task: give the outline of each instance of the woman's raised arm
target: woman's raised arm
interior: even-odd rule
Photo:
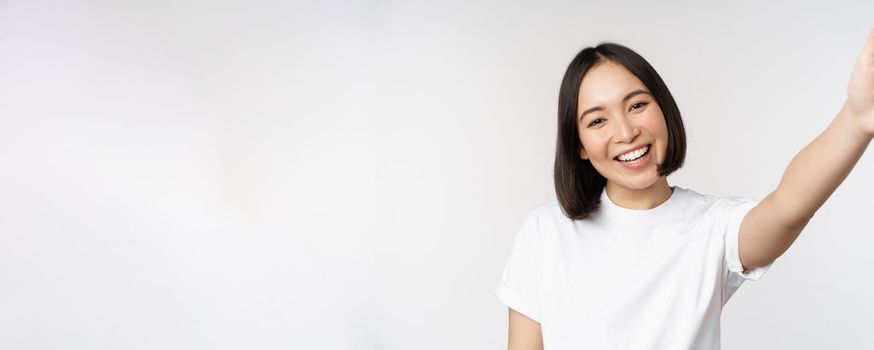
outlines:
[[[748,213],[741,223],[739,235],[739,248],[740,258],[745,270],[769,263],[784,253],[792,244],[814,214],[843,181],[858,161],[874,136],[874,30],[870,31],[864,48],[856,61],[848,86],[848,97],[840,111],[827,128],[816,138],[796,155],[789,164],[777,188]]]

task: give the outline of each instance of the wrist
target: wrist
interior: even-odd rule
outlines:
[[[865,141],[870,141],[874,135],[874,112],[863,113],[853,108],[848,102],[845,102],[836,119],[837,124],[846,135],[856,140]]]

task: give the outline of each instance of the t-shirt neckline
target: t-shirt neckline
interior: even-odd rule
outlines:
[[[654,208],[640,210],[621,207],[614,203],[609,197],[606,192],[606,188],[602,191],[601,198],[601,211],[605,218],[628,224],[650,224],[656,221],[661,221],[669,218],[673,214],[677,213],[676,208],[680,205],[681,197],[684,193],[684,189],[678,186],[672,186],[672,194],[666,201]]]

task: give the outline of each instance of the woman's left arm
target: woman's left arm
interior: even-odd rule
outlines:
[[[789,248],[815,213],[843,181],[858,161],[874,136],[874,28],[868,35],[866,44],[856,61],[848,86],[848,97],[841,109],[827,128],[795,156],[789,164],[777,188],[769,194],[745,216],[740,226],[739,237],[739,255],[745,270],[772,262]]]

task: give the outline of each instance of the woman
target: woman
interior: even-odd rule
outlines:
[[[829,126],[791,161],[776,189],[760,201],[704,195],[668,183],[667,176],[682,166],[685,154],[685,132],[677,106],[658,74],[642,57],[624,46],[609,43],[584,49],[571,62],[562,81],[559,99],[558,138],[554,173],[557,199],[534,209],[526,217],[518,233],[501,281],[494,293],[509,307],[509,349],[718,349],[720,345],[720,318],[722,307],[745,280],[757,280],[788,249],[817,210],[849,173],[874,136],[874,33],[873,29],[851,75],[846,102]]]

